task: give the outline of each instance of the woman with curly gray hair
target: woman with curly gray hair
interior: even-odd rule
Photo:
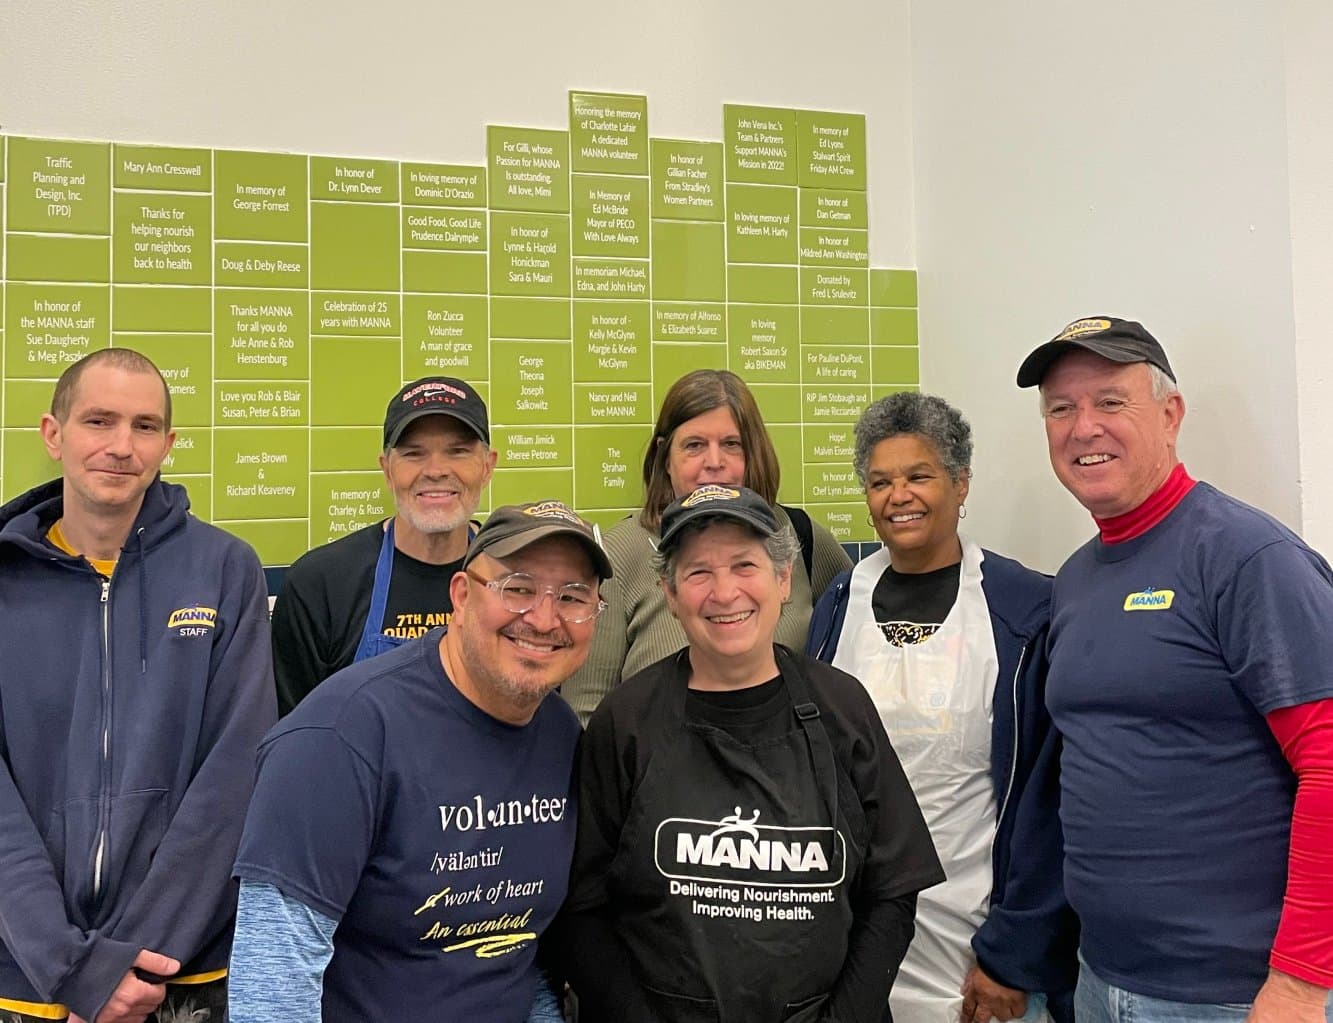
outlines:
[[[920,895],[914,938],[889,999],[895,1023],[970,1023],[989,1019],[1062,1020],[1076,980],[1077,928],[1061,887],[1063,849],[1058,816],[1058,741],[1044,703],[1051,580],[958,534],[971,485],[972,431],[962,413],[938,396],[905,391],[885,397],[866,408],[855,429],[854,466],[865,490],[869,519],[884,546],[833,583],[816,606],[808,651],[857,677],[871,694],[932,832],[949,881]]]

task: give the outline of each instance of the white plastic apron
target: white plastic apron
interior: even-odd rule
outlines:
[[[847,609],[833,664],[857,677],[872,696],[920,805],[948,880],[919,894],[915,934],[889,998],[895,1023],[957,1023],[961,1008],[960,987],[974,960],[969,941],[986,916],[992,883],[992,847],[996,830],[996,802],[990,776],[991,731],[998,660],[987,605],[981,587],[981,549],[965,538],[957,598],[940,629],[922,643],[901,647],[890,646],[874,619],[872,596],[891,559],[884,548],[854,566]]]

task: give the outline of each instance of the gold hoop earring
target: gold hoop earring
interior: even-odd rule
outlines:
[[[867,525],[873,528],[874,526],[874,521],[871,515],[867,513],[866,520],[865,519]]]

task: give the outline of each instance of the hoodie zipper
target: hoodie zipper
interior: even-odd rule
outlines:
[[[99,800],[99,825],[94,864],[93,891],[94,901],[101,897],[103,866],[106,848],[109,811],[107,804],[107,781],[109,774],[109,746],[111,683],[111,670],[109,648],[110,619],[109,614],[109,597],[110,579],[101,578],[102,677],[102,692],[101,768],[102,788]]]
[[[1019,752],[1018,748],[1020,727],[1018,712],[1019,690],[1019,683],[1027,650],[1031,642],[1024,642],[1012,681],[1012,700],[1014,736],[1008,781],[996,820],[997,824],[1002,821],[1015,784]]]
[[[849,586],[849,582],[837,584],[832,602],[832,611],[829,621],[814,657],[818,660],[823,660],[825,651],[833,635],[838,606],[842,603],[842,591]]]

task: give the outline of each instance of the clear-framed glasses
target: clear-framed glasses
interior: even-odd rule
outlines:
[[[515,614],[523,614],[536,608],[547,595],[551,596],[555,612],[560,619],[569,624],[584,623],[597,617],[608,605],[596,596],[592,587],[582,583],[570,582],[558,587],[540,584],[528,573],[512,572],[495,579],[485,579],[468,568],[467,574],[498,594],[505,611]]]

